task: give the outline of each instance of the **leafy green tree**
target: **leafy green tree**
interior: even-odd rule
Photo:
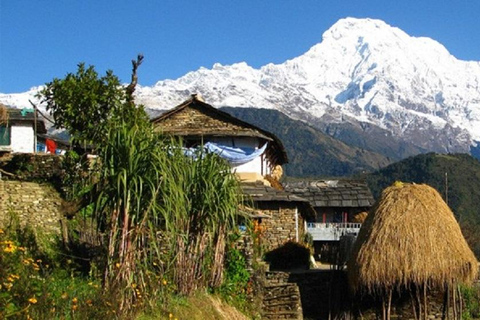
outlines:
[[[46,108],[53,116],[57,126],[68,130],[75,140],[97,143],[105,139],[108,129],[112,123],[121,119],[136,121],[146,121],[147,118],[142,108],[137,108],[133,102],[132,95],[136,81],[126,88],[122,86],[119,79],[110,69],[104,76],[100,77],[93,66],[86,67],[84,63],[80,63],[76,73],[68,73],[64,79],[55,78],[44,87],[37,95],[46,104]],[[134,68],[135,75],[131,77],[136,79],[136,68],[142,61],[137,59],[138,63]]]

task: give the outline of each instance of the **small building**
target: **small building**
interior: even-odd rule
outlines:
[[[296,195],[308,200],[315,210],[315,219],[307,224],[307,230],[312,236],[314,242],[316,255],[331,256],[339,246],[340,240],[346,236],[356,238],[367,213],[374,203],[374,199],[365,181],[357,180],[317,180],[315,181],[309,181],[295,182],[286,184],[285,188]]]
[[[228,161],[233,169],[242,181],[263,181],[267,175],[271,175],[280,169],[282,165],[288,162],[286,151],[280,140],[273,134],[236,118],[225,112],[221,111],[206,103],[196,95],[192,95],[192,98],[174,108],[151,120],[158,131],[182,138],[185,147],[190,148],[202,145],[210,151],[217,153]]]
[[[257,182],[258,183],[246,183],[242,184],[242,190],[253,202],[254,207],[251,214],[263,239],[263,244],[267,251],[272,250],[280,246],[289,241],[302,242],[306,232],[307,225],[307,221],[312,221],[315,215],[315,212],[307,200],[286,191],[273,188]]]
[[[282,165],[288,162],[287,155],[282,143],[275,135],[234,117],[206,103],[197,95],[192,95],[191,99],[151,120],[155,126],[155,130],[171,136],[181,137],[186,148],[193,148],[202,146],[210,152],[214,152],[228,161],[232,169],[240,179],[243,192],[249,198],[245,208],[265,234],[263,243],[267,250],[271,250],[288,241],[303,241],[307,220],[311,221],[314,217],[314,211],[308,201],[283,189],[279,181],[282,173]]]
[[[44,121],[36,116],[34,109],[23,109],[9,108],[0,104],[2,110],[2,116],[0,120],[0,153],[34,153],[37,146],[37,134],[46,134],[46,129]]]

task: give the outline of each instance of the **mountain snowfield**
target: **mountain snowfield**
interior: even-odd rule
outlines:
[[[451,152],[467,152],[480,141],[480,61],[460,61],[450,54],[440,43],[425,37],[411,37],[400,29],[390,26],[381,20],[346,18],[340,20],[324,33],[322,42],[315,45],[304,54],[280,64],[271,64],[255,69],[243,62],[227,66],[216,64],[210,69],[204,68],[190,72],[177,80],[161,80],[151,87],[141,86],[137,88],[137,102],[150,108],[167,109],[174,107],[194,93],[200,93],[208,103],[214,106],[249,107],[276,109],[294,118],[305,121],[314,126],[354,124],[361,128],[367,124],[381,129],[426,151]],[[0,102],[18,106],[30,106],[27,99],[33,96],[37,89],[21,94],[0,94]]]

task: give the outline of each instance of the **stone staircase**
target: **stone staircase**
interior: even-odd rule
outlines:
[[[265,284],[264,286],[262,319],[281,319],[302,320],[303,318],[302,306],[300,296],[300,291],[298,287],[295,283],[288,283],[289,274],[284,272],[267,272]]]

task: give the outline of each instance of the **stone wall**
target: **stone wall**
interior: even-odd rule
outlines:
[[[266,214],[272,218],[263,218],[261,224],[262,230],[262,244],[267,252],[279,247],[289,241],[296,241],[296,227],[295,216],[297,208],[296,204],[292,203],[268,202],[258,202],[258,209],[262,211],[262,214]],[[305,232],[305,222],[298,211],[298,234],[301,243]]]
[[[266,272],[266,279],[264,288],[262,312],[262,319],[286,319],[299,320],[303,319],[302,304],[300,298],[300,292],[298,286],[294,283],[288,283],[289,274],[284,272]]]
[[[249,136],[262,135],[258,131],[247,127],[241,124],[239,120],[226,119],[226,116],[221,115],[219,111],[214,111],[210,110],[206,107],[198,107],[193,104],[179,111],[178,111],[159,121],[154,121],[154,125],[158,131],[160,131],[174,135],[195,135],[199,137],[217,135],[227,136],[227,133],[231,132],[232,136],[238,136],[239,132],[245,133],[246,132],[250,133]]]
[[[27,153],[23,154],[12,154],[9,159],[4,159],[4,161],[0,163],[0,169],[5,170],[0,179],[30,181],[44,181],[55,182],[62,178],[62,163],[63,157],[58,155],[48,154],[32,154]]]
[[[23,226],[27,225],[35,231],[41,230],[46,233],[60,234],[61,209],[62,199],[56,190],[50,184],[42,184],[34,182],[8,180],[0,180],[0,226],[5,227],[9,222],[12,213],[19,218],[20,224]]]

